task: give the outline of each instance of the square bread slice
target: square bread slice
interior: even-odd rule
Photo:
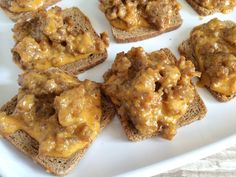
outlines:
[[[195,89],[195,96],[194,100],[191,105],[189,105],[188,111],[179,119],[178,123],[178,127],[181,127],[189,124],[195,121],[200,120],[206,115],[207,111],[207,109],[203,101]],[[119,116],[120,121],[123,128],[129,140],[134,141],[139,141],[143,140],[156,136],[158,136],[159,132],[157,132],[153,134],[148,136],[140,134],[128,117],[123,117]],[[166,54],[167,54],[169,58],[173,58],[173,60],[177,60],[170,50],[166,48],[167,49],[163,49]]]
[[[106,49],[103,53],[93,54],[92,54],[87,58],[81,59],[78,61],[60,66],[59,68],[64,71],[68,72],[74,75],[85,71],[103,62],[107,59],[107,51]],[[76,25],[75,24],[75,29],[78,31],[82,30],[91,32],[91,34],[93,34],[95,38],[99,38],[99,36],[93,28],[91,23],[87,16],[84,15],[83,12],[81,12],[79,8],[73,7],[72,8],[68,8],[63,10],[63,17],[72,17],[73,20]],[[20,59],[20,57],[16,52],[12,51],[13,55],[13,60],[17,63],[19,63]],[[27,21],[22,21],[17,24],[17,29],[19,29],[24,26],[25,23],[27,23]]]
[[[17,22],[19,20],[24,19],[28,19],[32,17],[35,12],[34,11],[30,12],[23,12],[19,13],[11,12],[9,9],[10,4],[12,0],[0,0],[0,6],[1,8],[5,13],[12,21]],[[41,8],[46,8],[55,4],[61,0],[46,0]]]
[[[88,146],[80,150],[70,157],[68,158],[56,158],[39,155],[38,154],[38,150],[39,146],[38,142],[29,136],[26,132],[19,130],[12,135],[3,137],[7,140],[12,144],[19,150],[29,157],[35,162],[39,164],[44,168],[45,168],[47,172],[52,173],[59,176],[64,176],[69,173],[68,172],[72,170],[82,158],[89,147],[92,143],[91,141]],[[112,103],[110,101],[107,97],[103,96],[102,101],[103,111],[103,115],[101,121],[101,129],[100,131],[107,126],[110,121],[111,121],[115,114],[115,110]],[[0,109],[0,111],[7,112],[5,113],[10,114],[14,111],[17,101],[17,97],[15,96],[7,103]]]
[[[206,115],[207,111],[207,109],[203,101],[195,89],[195,96],[193,101],[189,107],[186,113],[178,120],[177,124],[178,128],[189,124],[195,121],[200,120]],[[150,135],[141,135],[135,127],[130,118],[126,115],[122,117],[123,116],[118,115],[122,127],[127,137],[130,141],[139,141],[151,138],[152,137],[158,136],[160,133],[158,131]],[[162,49],[168,57],[175,61],[177,60],[176,58],[169,49],[165,48],[163,49]],[[118,113],[118,107],[116,107],[117,111]]]
[[[219,13],[217,12],[221,13],[220,9],[208,9],[204,7],[199,5],[199,4],[194,1],[196,0],[186,0],[189,4],[198,14],[202,16],[206,16],[211,15],[215,13]]]
[[[171,19],[170,23],[167,27],[159,29],[145,27],[141,27],[130,31],[123,30],[115,27],[111,25],[111,29],[114,39],[119,43],[126,43],[135,42],[151,38],[155,37],[163,33],[164,33],[175,30],[181,26],[183,21],[179,13],[176,13]],[[102,0],[99,1],[102,2]]]
[[[179,51],[181,55],[185,56],[186,58],[191,60],[195,66],[198,71],[199,69],[198,64],[194,56],[193,50],[192,49],[190,40],[187,40],[183,42],[182,43],[179,47]],[[208,87],[206,87],[209,92],[219,101],[221,102],[225,102],[229,101],[235,97],[236,95],[236,94],[234,94],[229,96],[223,95],[225,94],[218,93],[212,90]],[[233,23],[229,21],[228,22],[229,25],[233,25]]]

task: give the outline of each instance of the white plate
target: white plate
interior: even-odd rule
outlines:
[[[180,166],[211,154],[223,149],[233,144],[236,139],[236,108],[236,99],[227,103],[219,103],[204,89],[199,89],[200,94],[204,100],[208,109],[208,115],[202,120],[180,129],[173,141],[169,141],[158,138],[153,138],[142,142],[134,143],[128,141],[122,129],[118,120],[116,119],[104,130],[88,151],[79,164],[67,177],[101,177],[121,175],[122,176],[151,176]],[[218,17],[221,19],[234,20],[236,16],[236,11],[227,15],[218,14],[201,19],[184,1],[180,1],[183,7],[181,12],[184,22],[181,28],[173,32],[161,35],[161,36],[140,42],[127,44],[116,44],[113,39],[110,32],[110,27],[104,16],[98,9],[98,2],[95,0],[65,0],[58,4],[63,7],[79,6],[84,13],[89,17],[93,25],[98,32],[108,31],[110,33],[111,41],[108,60],[93,69],[86,72],[79,77],[82,79],[86,78],[98,81],[102,81],[102,75],[111,65],[116,53],[129,50],[133,46],[143,46],[147,51],[151,51],[166,47],[170,48],[178,56],[177,48],[180,43],[189,36],[190,30],[198,24],[205,22],[214,17]],[[17,75],[21,72],[12,61],[12,57],[10,51],[14,44],[11,30],[13,23],[0,11],[0,106],[8,100],[15,95],[17,88]],[[50,176],[39,166],[35,164],[12,146],[4,140],[0,140],[0,176],[5,177],[46,177]]]

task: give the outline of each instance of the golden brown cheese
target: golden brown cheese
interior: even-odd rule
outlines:
[[[106,33],[104,33],[99,37],[95,35],[92,31],[76,31],[76,28],[74,22],[70,17],[64,18],[62,14],[63,12],[59,7],[55,7],[47,11],[42,10],[38,12],[38,16],[26,23],[20,30],[17,24],[13,30],[15,33],[15,39],[17,43],[13,49],[13,52],[19,56],[19,61],[15,61],[24,69],[32,69],[43,70],[47,69],[51,67],[58,67],[84,59],[88,58],[92,54],[96,54],[103,53],[108,45],[108,37]]]
[[[176,0],[164,0],[160,1],[156,0],[151,0],[153,1],[147,0],[142,1],[136,0],[123,0],[125,1],[119,0],[100,0],[100,8],[105,14],[111,25],[119,29],[130,31],[135,29],[144,27],[145,28],[154,28],[158,29],[167,28],[171,24],[171,20],[179,13],[180,7]]]
[[[196,27],[192,30],[190,40],[194,53],[194,57],[197,61],[199,69],[202,73],[202,76],[200,81],[200,85],[205,86],[216,92],[223,94],[228,96],[236,93],[236,25],[225,21],[221,21],[217,19],[213,19],[207,23]]]
[[[186,61],[184,57],[181,57],[179,61],[175,61],[171,58],[162,50],[150,53],[146,53],[142,48],[133,48],[127,53],[122,53],[118,54],[110,70],[104,75],[105,82],[102,87],[107,95],[111,98],[112,102],[118,107],[118,113],[122,116],[129,117],[133,124],[140,134],[147,135],[151,135],[159,130],[163,137],[170,139],[175,135],[177,126],[178,119],[182,117],[187,111],[195,96],[195,89],[191,82],[192,77],[199,76],[199,73],[195,72],[194,66],[190,61]]]
[[[27,12],[34,11],[38,9],[40,7],[42,7],[46,0],[12,0],[10,6],[9,10],[16,13]]]
[[[218,9],[223,13],[227,13],[233,10],[236,5],[236,0],[195,0],[197,4],[198,3],[201,6],[210,10],[214,9]]]
[[[39,73],[31,71],[21,76],[21,88],[18,93],[17,104],[14,111],[11,115],[8,115],[4,112],[0,112],[0,132],[5,135],[10,135],[18,130],[22,130],[29,134],[33,138],[39,142],[39,153],[48,156],[65,158],[71,156],[72,154],[85,147],[96,137],[100,129],[100,121],[102,114],[101,97],[98,85],[88,80],[81,82],[70,76],[64,73],[56,71],[46,71],[42,73]],[[41,87],[42,91],[38,92]],[[68,82],[64,79],[68,78]]]

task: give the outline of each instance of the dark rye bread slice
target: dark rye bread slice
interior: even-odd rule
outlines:
[[[181,55],[185,56],[185,57],[193,62],[197,70],[199,70],[199,67],[196,59],[195,59],[193,51],[191,45],[192,47],[190,40],[187,40],[183,42],[182,43],[179,47],[179,51]],[[216,92],[212,90],[208,87],[206,87],[207,89],[217,100],[221,102],[225,102],[229,101],[235,97],[236,95],[236,94],[231,95],[229,96]],[[232,27],[233,22],[228,21],[228,25],[230,26],[231,25]]]
[[[10,6],[10,4],[11,0],[0,0],[0,6],[1,8],[5,13],[12,21],[16,22],[21,19],[28,19],[32,17],[35,12],[34,11],[30,12],[24,12],[18,13],[12,12],[9,10]],[[53,5],[54,4],[55,4],[61,0],[46,0],[46,1],[41,8],[46,8]]]
[[[92,143],[91,141],[88,146],[80,150],[70,157],[65,159],[66,158],[56,158],[39,155],[38,154],[38,150],[39,146],[38,142],[29,136],[26,132],[20,130],[9,136],[5,136],[3,137],[7,140],[12,144],[19,150],[25,154],[29,157],[35,162],[39,164],[49,173],[55,174],[55,175],[59,176],[63,176],[73,169],[82,158],[89,147]],[[102,101],[103,107],[103,114],[101,122],[101,129],[100,131],[107,126],[114,116],[115,114],[115,110],[113,105],[107,97],[103,96],[103,103]],[[0,111],[6,112],[7,114],[11,114],[14,110],[17,102],[17,98],[16,96],[13,98],[0,109]]]
[[[178,28],[182,25],[182,19],[180,15],[179,14],[177,15],[171,19],[171,23],[169,27],[158,30],[150,28],[139,28],[131,31],[127,31],[116,28],[112,26],[112,32],[115,39],[118,43],[126,43],[139,41],[151,38],[167,32],[172,31]]]
[[[85,71],[103,62],[107,59],[107,50],[106,50],[102,53],[92,54],[87,58],[81,59],[78,61],[60,66],[59,68],[74,75],[78,75],[77,74]],[[81,31],[79,30],[88,31],[95,36],[95,38],[99,38],[98,34],[95,31],[92,26],[90,21],[87,16],[84,15],[83,12],[81,12],[79,8],[71,7],[73,8],[68,8],[63,10],[63,17],[72,17],[73,21],[75,22],[76,26],[75,25],[76,30]],[[13,53],[13,60],[17,63],[19,63],[20,59],[20,57],[16,52],[12,51]],[[25,26],[23,25],[27,22],[26,21],[16,24],[19,26]]]
[[[197,120],[203,119],[207,112],[207,109],[203,101],[195,89],[195,97],[191,105],[190,104],[188,110],[178,121],[178,127],[181,127],[189,124]],[[134,141],[139,141],[143,140],[159,135],[160,132],[157,132],[148,136],[140,134],[133,124],[131,120],[127,115],[124,117],[123,117],[119,115],[118,117],[119,117],[121,124],[129,140]],[[172,53],[169,49],[166,48],[162,50],[168,55],[168,57],[174,59],[172,60],[176,60],[175,56]]]
[[[214,9],[208,9],[200,5],[196,2],[194,1],[196,0],[186,0],[191,6],[199,15],[204,16],[211,15],[215,13],[219,13],[217,12],[221,13],[221,10],[216,8]]]

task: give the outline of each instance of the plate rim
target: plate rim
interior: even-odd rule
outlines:
[[[114,176],[117,177],[135,177],[139,176],[146,177],[155,176],[169,171],[174,169],[178,169],[180,167],[185,165],[190,164],[196,161],[207,157],[217,153],[233,146],[236,145],[236,134],[226,137],[207,145],[205,145],[197,149],[176,156],[145,167],[144,167],[134,170],[118,175]]]

